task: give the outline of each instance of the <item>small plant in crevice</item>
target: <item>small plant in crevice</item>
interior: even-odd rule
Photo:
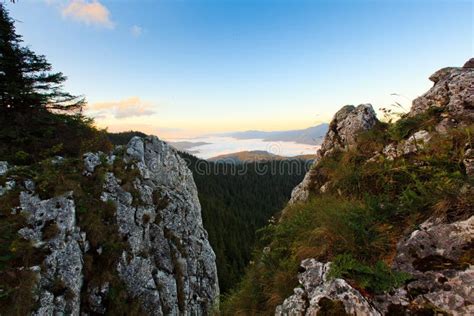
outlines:
[[[377,261],[374,265],[369,265],[362,263],[357,260],[350,254],[342,254],[335,257],[332,262],[329,274],[330,277],[335,278],[343,278],[349,282],[353,282],[356,286],[375,294],[380,294],[393,288],[398,287],[410,279],[410,275],[405,273],[398,272],[391,270],[383,261]]]

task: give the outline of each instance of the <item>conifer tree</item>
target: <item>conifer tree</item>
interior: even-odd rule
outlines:
[[[43,55],[37,55],[27,47],[23,45],[22,37],[16,33],[14,22],[10,17],[4,5],[0,3],[0,113],[34,113],[38,111],[45,110],[68,111],[81,109],[85,103],[84,99],[70,94],[63,91],[63,84],[66,78],[61,72],[56,73],[52,72],[52,67]]]

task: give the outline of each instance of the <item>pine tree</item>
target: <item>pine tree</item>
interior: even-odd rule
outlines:
[[[37,55],[27,47],[22,45],[23,41],[21,36],[16,33],[14,22],[10,17],[3,4],[0,4],[0,113],[33,113],[43,110],[64,111],[79,110],[84,106],[85,102],[83,98],[75,96],[63,91],[63,84],[66,78],[61,72],[53,73],[51,64],[47,62],[46,58],[42,55]]]

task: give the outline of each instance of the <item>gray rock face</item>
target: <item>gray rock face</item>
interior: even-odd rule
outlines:
[[[375,112],[370,104],[362,104],[356,107],[349,105],[345,106],[335,114],[329,126],[329,129],[324,139],[318,154],[318,156],[324,157],[337,149],[345,149],[355,144],[357,135],[361,132],[371,129],[378,122]]]
[[[458,67],[448,67],[435,72],[429,79],[434,82],[434,86],[426,93],[413,101],[412,107],[408,116],[414,116],[425,112],[431,108],[441,108],[446,109],[450,116],[456,119],[468,120],[472,121],[474,118],[474,68],[470,67],[456,68]]]
[[[282,305],[276,308],[275,315],[282,316],[292,316],[317,315],[322,308],[323,301],[328,299],[332,301],[341,303],[346,313],[350,315],[381,315],[358,291],[353,288],[343,279],[329,279],[328,274],[330,267],[330,263],[325,264],[312,259],[306,259],[301,262],[301,267],[305,270],[298,275],[298,280],[302,287],[294,289],[294,294],[285,300]]]
[[[138,194],[134,196],[122,189],[117,178],[111,173],[107,173],[102,200],[116,203],[117,211],[116,215],[120,234],[129,241],[130,250],[124,250],[121,260],[117,268],[120,276],[133,296],[140,297],[146,310],[155,315],[185,314],[202,315],[210,313],[217,300],[219,293],[214,253],[207,239],[207,234],[202,225],[200,205],[192,175],[185,163],[172,148],[155,137],[141,138],[135,137],[128,144],[124,160],[139,170],[140,175],[132,182]]]
[[[312,179],[314,175],[314,170],[317,166],[320,159],[332,153],[337,150],[344,150],[354,145],[358,134],[364,131],[371,129],[378,121],[375,112],[370,104],[362,104],[356,107],[351,105],[345,106],[335,114],[329,126],[329,129],[318,152],[315,161],[311,170],[307,172],[303,180],[292,192],[289,204],[306,201],[308,199],[311,188],[314,184]]]
[[[34,315],[54,315],[58,314],[80,315],[80,294],[83,280],[82,271],[82,252],[81,247],[83,240],[79,229],[76,225],[75,216],[75,206],[71,193],[47,200],[41,200],[36,196],[22,191],[20,196],[21,210],[27,218],[29,226],[22,229],[18,233],[38,247],[49,249],[49,253],[43,262],[43,267],[38,274],[38,288],[39,306]]]
[[[474,241],[474,215],[468,219],[451,223],[439,223],[433,220],[429,220],[420,225],[420,229],[416,230],[398,244],[396,257],[393,265],[394,269],[412,274],[413,280],[404,287],[397,290],[393,295],[387,294],[374,300],[380,310],[386,313],[391,305],[413,311],[424,306],[434,306],[439,309],[454,315],[469,315],[474,313],[474,304],[472,300],[474,293],[474,267],[462,259],[468,255]]]
[[[124,283],[130,296],[138,301],[150,315],[208,315],[217,307],[219,293],[215,255],[209,243],[201,220],[201,210],[196,187],[190,170],[174,149],[155,137],[144,138],[133,138],[127,147],[123,158],[127,172],[119,173],[133,177],[125,190],[121,185],[122,179],[107,170],[100,199],[115,204],[116,210],[115,215],[118,226],[118,233],[128,244],[117,264],[115,273]],[[84,282],[83,255],[91,250],[101,254],[102,247],[91,249],[86,235],[76,223],[76,210],[73,192],[42,201],[35,193],[35,184],[29,179],[20,186],[24,189],[20,194],[20,208],[13,210],[25,214],[28,225],[17,232],[24,238],[31,241],[35,247],[49,251],[40,267],[28,267],[37,274],[37,307],[32,315],[82,315],[81,304],[86,304],[89,310],[99,314],[107,313],[105,302],[111,285],[106,281],[102,284]],[[84,156],[84,176],[91,177],[104,162],[109,168],[117,156],[100,153],[89,153]]]

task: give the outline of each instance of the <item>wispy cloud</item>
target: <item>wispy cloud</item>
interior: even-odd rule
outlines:
[[[136,37],[140,37],[141,36],[143,32],[143,28],[137,25],[133,25],[130,29],[130,34],[131,32],[132,36]]]
[[[90,25],[95,25],[104,27],[112,29],[115,25],[111,18],[111,14],[107,8],[97,0],[71,0],[62,10],[63,17],[70,18],[76,21]]]
[[[104,102],[95,103],[87,105],[87,110],[89,114],[97,118],[102,117],[108,116],[112,116],[117,119],[121,119],[131,117],[146,116],[150,115],[155,114],[155,110],[153,108],[153,104],[149,102],[141,100],[139,97],[132,97],[118,101]]]

